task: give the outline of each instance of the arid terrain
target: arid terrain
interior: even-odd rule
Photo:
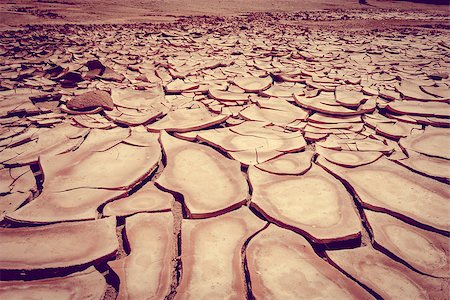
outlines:
[[[0,299],[393,299],[450,299],[450,188],[450,27],[448,6],[394,1],[370,1],[366,6],[353,1],[268,1],[171,0],[151,1],[23,0],[0,3]]]
[[[357,0],[126,0],[5,0],[0,3],[0,28],[9,28],[20,25],[27,24],[114,24],[171,22],[185,16],[234,16],[249,13],[285,13],[294,14],[299,12],[330,11],[338,12],[337,19],[345,18],[349,10],[358,10],[358,19],[394,19],[398,18],[412,20],[427,19],[431,21],[440,21],[434,19],[433,15],[438,14],[445,17],[448,21],[449,6],[387,0],[370,0],[367,5],[360,5]],[[313,14],[312,20],[317,21],[317,19],[335,21],[324,17],[320,14]],[[426,16],[422,14],[419,19],[414,12],[431,13]],[[447,1],[445,0],[423,0],[429,3]]]

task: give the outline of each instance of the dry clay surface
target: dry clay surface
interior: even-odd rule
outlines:
[[[285,299],[449,299],[450,163],[450,36],[445,30],[409,27],[378,30],[338,31],[330,28],[310,30],[301,25],[301,17],[287,14],[250,14],[243,16],[181,18],[175,23],[154,25],[31,25],[16,31],[3,31],[0,39],[0,299]],[[410,12],[420,20],[440,20],[442,13]],[[371,11],[350,11],[347,17],[359,20],[370,17]],[[330,11],[310,16],[343,17],[342,12]],[[402,20],[402,13],[390,11],[390,15]]]

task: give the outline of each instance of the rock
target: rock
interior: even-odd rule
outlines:
[[[96,91],[91,91],[75,96],[66,103],[67,107],[74,110],[87,110],[96,108],[100,107],[106,110],[111,110],[114,108],[114,104],[112,98],[107,92],[99,90],[94,90]]]

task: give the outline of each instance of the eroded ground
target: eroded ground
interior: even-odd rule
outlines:
[[[449,299],[449,206],[450,150],[449,67],[450,41],[445,13],[416,12],[406,15],[393,11],[385,11],[397,26],[375,26],[379,15],[354,11],[345,15],[355,23],[330,23],[323,29],[318,22],[344,17],[340,11],[297,15],[281,14],[249,14],[245,16],[180,18],[176,23],[153,25],[55,25],[29,26],[17,31],[4,31],[1,36],[0,126],[0,220],[0,298],[87,299],[223,299],[227,298],[328,299]],[[337,24],[355,24],[352,30],[337,30]],[[359,26],[366,18],[373,26]]]

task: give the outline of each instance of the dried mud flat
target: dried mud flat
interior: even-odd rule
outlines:
[[[450,86],[449,72],[450,39],[446,13],[385,11],[391,21],[380,21],[378,13],[354,10],[345,14],[351,23],[342,23],[342,11],[301,14],[251,14],[223,17],[183,17],[169,24],[97,25],[43,25],[2,32],[0,39],[1,70],[0,87],[0,299],[23,299],[229,299],[313,299],[449,299],[450,163]],[[337,24],[361,25],[367,18],[374,25],[337,30]]]

